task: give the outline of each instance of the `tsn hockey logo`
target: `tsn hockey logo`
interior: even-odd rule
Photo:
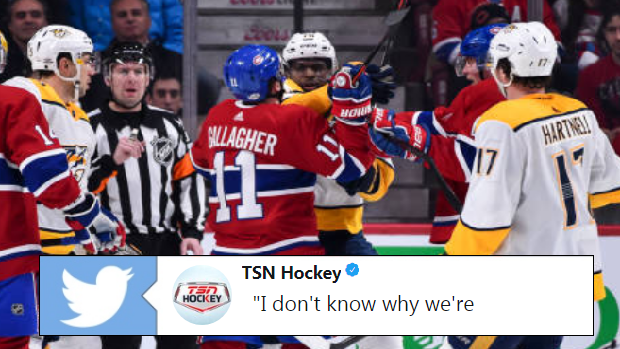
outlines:
[[[224,283],[208,282],[189,282],[178,284],[174,297],[174,302],[199,313],[205,313],[216,309],[226,304],[230,303],[230,296],[227,285]]]

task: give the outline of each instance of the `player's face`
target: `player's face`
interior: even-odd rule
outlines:
[[[466,60],[465,64],[463,67],[462,72],[465,77],[472,82],[472,86],[480,82],[481,81],[479,72],[476,60],[476,58],[472,57],[467,57]]]
[[[620,16],[613,16],[610,22],[606,25],[604,29],[604,33],[605,39],[609,46],[613,55],[618,58],[620,58]]]
[[[111,92],[115,100],[126,106],[132,106],[138,104],[144,96],[149,80],[148,70],[144,64],[132,63],[127,63],[125,64],[116,64],[112,66],[109,82]]]
[[[327,84],[330,72],[326,61],[322,59],[299,59],[291,62],[289,72],[289,77],[305,91],[307,92],[323,86]]]
[[[92,55],[88,53],[82,54],[82,62],[80,72],[80,78],[79,76],[80,85],[79,98],[84,97],[84,96],[90,87],[92,77],[94,74],[94,66],[92,60]]]
[[[39,29],[47,25],[47,21],[44,14],[43,8],[40,2],[33,0],[19,0],[13,4],[9,18],[8,28],[12,36],[18,40],[26,43]]]

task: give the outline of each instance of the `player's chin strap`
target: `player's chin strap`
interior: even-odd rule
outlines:
[[[76,74],[71,77],[66,77],[61,74],[57,65],[54,68],[54,73],[62,80],[68,82],[73,82],[74,86],[74,102],[78,102],[79,98],[80,86],[80,80],[82,64],[77,62],[82,58],[75,58],[72,53],[71,58],[76,68]]]
[[[504,97],[504,98],[508,98],[507,93],[507,88],[511,86],[514,78],[514,76],[511,72],[510,76],[510,80],[507,84],[503,84],[499,79],[496,74],[495,71],[492,71],[492,74],[500,92]]]

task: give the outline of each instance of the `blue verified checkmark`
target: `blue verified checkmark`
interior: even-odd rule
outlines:
[[[346,266],[346,272],[348,275],[353,277],[354,276],[358,275],[359,271],[359,267],[358,265],[354,263],[351,263]]]

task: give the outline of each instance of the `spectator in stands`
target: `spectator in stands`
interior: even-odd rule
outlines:
[[[505,7],[502,6],[495,3],[486,3],[480,5],[476,7],[471,16],[470,32],[476,29],[489,25],[493,24],[506,23],[511,23],[511,20]]]
[[[160,74],[152,83],[147,96],[147,103],[156,107],[173,112],[174,114],[179,115],[182,107],[181,83],[175,76],[171,76]]]
[[[84,30],[89,36],[93,38],[95,51],[103,51],[108,47],[113,37],[119,34],[113,31],[112,17],[109,8],[119,1],[112,0],[69,0],[70,21],[72,26]],[[150,29],[147,34],[152,40],[160,41],[165,49],[183,54],[183,10],[182,3],[178,0],[149,0],[147,5],[149,13]],[[127,19],[133,19],[141,17],[141,12],[126,12]]]
[[[457,57],[455,65],[457,76],[464,76],[467,80],[471,81],[471,85],[475,85],[485,78],[482,71],[477,67],[485,65],[482,59],[487,60],[485,56],[483,59],[478,57],[481,50],[486,54],[488,48],[484,40],[467,40],[467,35],[472,35],[476,29],[489,25],[495,24],[510,23],[510,19],[504,7],[494,4],[485,4],[478,7],[472,15],[470,27],[472,31],[466,35],[461,45],[459,56]],[[495,27],[491,30],[500,30]]]
[[[8,34],[7,39],[9,46],[8,62],[3,74],[0,75],[0,83],[5,81],[14,76],[23,76],[27,75],[28,61],[26,55],[26,46],[31,37],[40,29],[48,24],[47,17],[48,6],[45,0],[17,0],[8,2],[7,15],[7,22]]]
[[[587,106],[595,112],[600,127],[609,137],[616,152],[620,156],[620,5],[616,5],[605,10],[603,18],[597,35],[603,38],[603,47],[609,54],[596,63],[589,66],[580,72],[576,94]]]
[[[553,6],[561,31],[563,44],[566,52],[565,58],[562,62],[577,63],[580,70],[597,61],[602,53],[596,39],[596,35],[602,18],[602,7],[603,3],[599,0],[577,0],[573,1],[563,0],[558,0]]]
[[[165,71],[171,74],[181,82],[182,76],[182,55],[176,52],[168,50],[163,46],[161,41],[155,40],[151,40],[149,36],[149,30],[152,22],[149,13],[149,3],[145,0],[111,0],[109,10],[112,21],[112,27],[115,36],[110,43],[111,48],[118,42],[138,42],[144,45],[153,58],[154,72],[154,78],[156,78],[159,71]],[[109,90],[106,86],[100,73],[93,77],[91,88],[85,97],[81,101],[83,106],[86,111],[92,111],[98,106],[104,103],[109,97]],[[101,54],[105,60],[107,53],[105,51]]]
[[[471,18],[478,5],[489,3],[496,3],[499,1],[489,0],[440,0],[433,10],[433,52],[439,60],[453,65],[458,54],[461,40],[471,29]],[[528,22],[528,0],[504,0],[501,2],[510,16],[512,22]],[[560,32],[558,27],[555,22],[552,10],[547,1],[543,1],[544,24],[551,30],[557,40],[560,41]]]

